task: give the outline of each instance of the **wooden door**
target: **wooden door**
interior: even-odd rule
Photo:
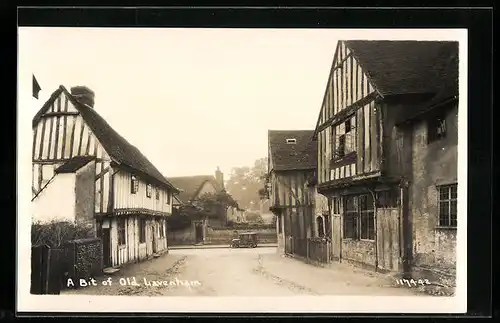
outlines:
[[[196,243],[202,242],[203,240],[203,227],[201,223],[196,223],[195,228],[195,237]]]
[[[103,264],[104,268],[110,267],[111,265],[111,245],[110,240],[111,238],[110,233],[110,229],[108,228],[103,228],[102,230],[102,234],[103,254]]]
[[[157,251],[157,234],[158,230],[156,222],[153,222],[152,229],[152,249],[153,253],[156,253]]]

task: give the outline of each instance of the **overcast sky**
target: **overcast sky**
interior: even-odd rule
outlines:
[[[65,86],[86,85],[95,91],[95,109],[117,131],[146,155],[165,176],[212,174],[218,165],[224,173],[229,174],[232,167],[252,165],[255,160],[267,155],[267,130],[272,129],[314,129],[322,100],[337,41],[346,34],[334,29],[303,30],[243,29],[90,29],[69,28],[19,28],[19,73],[30,82],[31,73],[35,74],[41,86],[40,100],[35,104],[19,104],[21,109],[30,109],[30,119],[60,84]],[[19,88],[19,98],[31,97],[31,85]]]

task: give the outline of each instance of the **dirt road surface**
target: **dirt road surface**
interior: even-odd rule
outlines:
[[[94,286],[65,290],[62,294],[122,295],[139,296],[281,296],[304,295],[343,295],[412,296],[417,295],[414,289],[402,287],[396,287],[392,278],[341,264],[333,265],[328,268],[317,267],[295,259],[278,255],[275,248],[236,249],[224,248],[213,248],[211,249],[182,249],[172,250],[158,258],[136,264],[127,265],[114,275],[94,278]]]

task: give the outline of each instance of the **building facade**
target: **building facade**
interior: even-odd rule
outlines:
[[[418,267],[449,268],[454,266],[456,237],[457,131],[458,67],[458,42],[390,41],[339,41],[337,46],[315,132],[318,145],[318,192],[327,197],[332,226],[332,256],[337,259],[371,267],[379,270],[408,272]]]
[[[278,242],[278,252],[293,254],[305,257],[307,252],[307,239],[314,235],[314,202],[307,186],[309,179],[314,175],[316,166],[316,143],[312,140],[314,131],[310,130],[268,130],[268,141],[269,153],[268,160],[268,185],[270,204],[270,209],[276,216],[276,227]]]
[[[166,217],[172,213],[172,196],[179,191],[168,182],[148,159],[114,130],[94,109],[94,93],[86,87],[73,87],[69,93],[64,86],[60,86],[37,113],[33,120],[32,180],[33,204],[33,221],[47,221],[53,219],[52,212],[57,213],[57,218],[84,223],[94,227],[96,235],[102,239],[104,267],[119,266],[126,263],[145,259],[156,253],[167,250],[166,227]],[[66,197],[62,206],[60,202],[62,196]]]

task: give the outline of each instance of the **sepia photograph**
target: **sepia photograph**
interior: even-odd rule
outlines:
[[[27,311],[155,312],[258,311],[344,312],[465,311],[466,292],[467,108],[467,35],[465,30],[423,30],[130,28],[18,27],[18,143],[19,154],[18,199],[18,303]]]

